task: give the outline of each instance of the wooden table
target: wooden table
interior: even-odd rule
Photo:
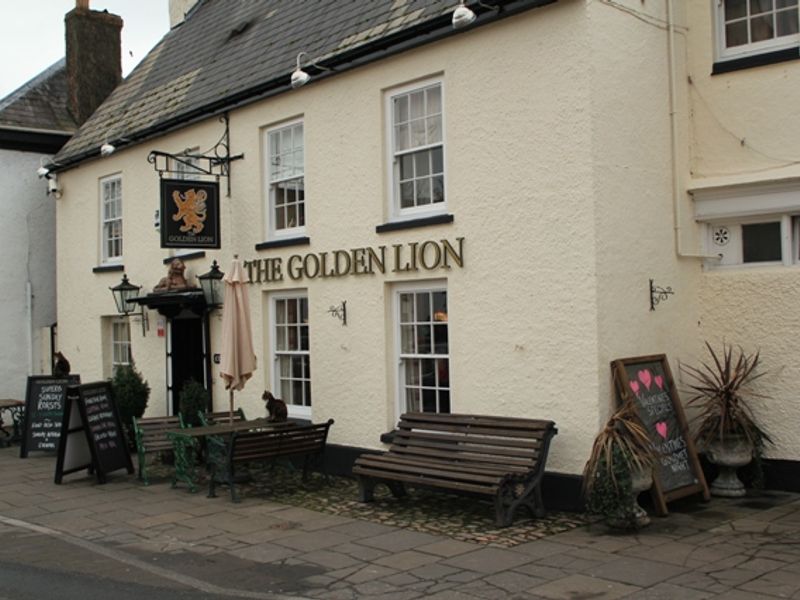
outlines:
[[[291,427],[297,425],[292,421],[280,422],[273,422],[263,418],[246,421],[235,421],[231,423],[224,418],[212,425],[169,430],[165,432],[173,444],[174,458],[174,472],[172,486],[176,486],[178,482],[185,482],[189,487],[190,491],[195,492],[197,488],[197,458],[199,446],[198,439],[206,439],[206,460],[207,466],[214,466],[216,472],[224,475],[227,463],[228,441],[234,432]]]
[[[22,422],[24,415],[25,402],[14,399],[0,399],[0,431],[5,437],[0,438],[0,444],[8,446],[11,442],[17,441],[21,439],[22,429]],[[13,433],[6,428],[2,417],[4,410],[10,413],[12,423]]]

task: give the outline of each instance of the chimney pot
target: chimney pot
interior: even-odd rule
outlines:
[[[89,10],[90,6],[90,0],[76,0],[75,8],[81,10]]]

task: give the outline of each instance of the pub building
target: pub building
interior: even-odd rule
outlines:
[[[770,18],[795,23],[752,39],[738,30],[755,16],[735,17],[731,3],[622,0],[612,3],[559,0],[304,2],[170,2],[174,26],[58,153],[51,166],[56,179],[59,347],[85,382],[108,378],[116,367],[133,360],[152,388],[146,416],[175,414],[181,386],[192,377],[210,390],[215,411],[227,408],[228,395],[219,374],[222,308],[199,284],[212,283],[238,256],[247,274],[257,371],[235,400],[248,417],[264,416],[264,389],[287,402],[290,417],[320,422],[334,417],[327,460],[335,471],[346,472],[363,449],[381,449],[402,412],[418,410],[552,419],[559,428],[548,457],[545,495],[551,505],[574,506],[592,441],[615,401],[610,362],[622,358],[665,353],[681,389],[680,364],[703,360],[705,340],[759,350],[768,375],[761,379],[756,414],[776,443],[766,448],[768,486],[789,489],[797,485],[800,372],[792,360],[800,349],[793,308],[799,281],[800,120],[787,118],[798,106],[797,5],[771,9]],[[123,281],[136,299],[119,314],[110,291]]]

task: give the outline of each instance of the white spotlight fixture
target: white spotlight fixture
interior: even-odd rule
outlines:
[[[57,199],[61,199],[61,190],[58,184],[57,180],[56,175],[52,174],[47,179],[47,191],[48,195],[51,194]]]
[[[466,0],[460,0],[459,6],[454,11],[452,17],[452,25],[454,29],[464,28],[474,22],[476,18],[476,14],[464,4]]]
[[[296,63],[296,67],[295,71],[291,74],[291,87],[296,88],[300,87],[306,84],[310,79],[310,75],[306,71],[302,70],[301,65],[301,57],[308,54],[305,52],[300,52],[297,57]]]
[[[37,174],[39,178],[47,177],[50,172],[48,168],[43,166],[40,166],[37,170]]]
[[[100,147],[100,153],[102,157],[107,157],[114,153],[117,148],[111,144],[107,142]]]

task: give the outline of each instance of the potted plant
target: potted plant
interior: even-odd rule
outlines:
[[[203,385],[195,380],[191,378],[184,383],[179,395],[179,405],[180,411],[184,424],[194,426],[201,425],[199,413],[208,411],[209,396],[208,392]]]
[[[700,368],[682,364],[681,369],[692,381],[687,384],[691,395],[688,403],[699,407],[700,411],[693,420],[696,425],[695,441],[711,462],[719,467],[719,474],[709,489],[713,495],[729,497],[740,497],[745,495],[745,489],[737,474],[737,468],[750,464],[755,458],[755,465],[759,467],[764,445],[772,440],[758,423],[748,403],[750,399],[765,397],[752,389],[752,383],[766,373],[757,371],[760,360],[760,352],[748,354],[740,347],[735,350],[730,344],[723,344],[722,353],[718,354],[709,343],[704,342],[713,361],[701,363]]]
[[[583,472],[584,497],[589,511],[604,516],[609,526],[625,529],[638,529],[651,523],[647,513],[637,504],[638,493],[649,489],[652,484],[652,475],[656,454],[632,402],[627,402],[611,416],[603,429],[595,439],[591,454]]]
[[[146,410],[150,392],[149,384],[143,378],[141,374],[135,367],[133,363],[129,365],[121,365],[116,368],[111,383],[112,394],[122,423],[127,436],[129,446],[131,446],[134,439],[132,421],[132,417],[140,418]]]

